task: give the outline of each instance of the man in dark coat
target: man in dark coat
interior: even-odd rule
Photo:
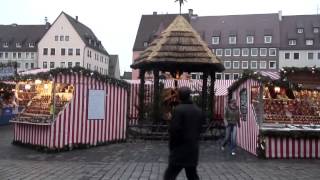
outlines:
[[[169,164],[164,176],[164,180],[174,180],[182,169],[185,168],[186,175],[189,180],[198,180],[199,178],[196,168],[198,163],[199,153],[199,137],[204,116],[200,108],[193,104],[190,95],[191,91],[188,87],[183,87],[178,90],[179,96],[181,103],[175,108],[172,119],[170,123],[169,132],[170,139],[169,140],[169,148],[170,152],[169,157]]]

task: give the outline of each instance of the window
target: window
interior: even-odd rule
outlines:
[[[76,49],[76,55],[79,56],[80,56],[80,49]]]
[[[44,69],[49,68],[47,66],[47,62],[43,62],[43,68],[46,68]]]
[[[318,57],[317,57],[319,61],[320,59],[320,53],[318,53]]]
[[[212,44],[219,44],[220,42],[220,37],[218,36],[213,36],[212,39]]]
[[[3,58],[3,54],[4,53],[0,52],[0,58]]]
[[[251,48],[251,56],[257,56],[258,54],[258,48]]]
[[[59,36],[56,35],[55,37],[55,41],[58,41],[59,40]]]
[[[5,58],[8,58],[8,54],[9,53],[5,52]]]
[[[15,52],[14,51],[13,55],[14,60],[17,56]]]
[[[68,55],[71,56],[73,55],[73,50],[74,49],[70,48],[68,50]]]
[[[233,73],[233,79],[235,80],[239,79],[239,73]]]
[[[25,69],[28,69],[29,68],[29,64],[27,63],[25,63]]]
[[[266,62],[266,61],[260,61],[260,69],[266,69],[266,65],[267,67]]]
[[[257,69],[257,61],[251,61],[251,69]]]
[[[69,41],[69,36],[65,36],[65,41]]]
[[[65,48],[61,48],[61,55],[64,56],[65,54]]]
[[[50,62],[50,68],[54,68],[55,67],[55,63],[54,62]]]
[[[49,54],[54,55],[55,55],[55,48],[51,48],[51,53]]]
[[[230,78],[230,74],[229,73],[225,73],[224,75],[224,79],[227,80],[231,79]]]
[[[21,43],[19,42],[17,42],[16,45],[17,48],[21,48]]]
[[[225,56],[231,56],[231,49],[225,49]]]
[[[260,48],[260,56],[267,56],[267,48]]]
[[[311,54],[309,51],[308,56],[308,60],[313,60],[314,56],[314,53],[311,52]]]
[[[68,68],[72,67],[72,62],[68,62]]]
[[[269,69],[276,69],[276,61],[269,61]]]
[[[233,69],[239,69],[239,61],[233,61]]]
[[[31,69],[35,68],[34,67],[34,63],[30,63]]]
[[[147,47],[148,46],[148,42],[145,41],[143,44],[144,47]],[[90,42],[90,41],[89,41]],[[89,43],[90,44],[90,43]]]
[[[302,34],[304,31],[304,29],[302,28],[297,28],[297,32],[298,34]]]
[[[60,66],[61,68],[65,68],[65,62],[60,62]]]
[[[249,54],[249,48],[243,48],[242,51],[242,56],[248,56]]]
[[[242,61],[242,69],[248,69],[248,61]]]
[[[223,54],[223,50],[221,49],[216,49],[216,55],[218,56],[222,56]]]
[[[291,41],[290,39],[288,44],[291,46],[296,45],[296,40],[295,39],[291,39]]]
[[[272,36],[264,36],[264,43],[268,44],[271,43],[272,43]]]
[[[216,79],[221,80],[222,78],[222,74],[220,73],[216,73]]]
[[[313,45],[313,40],[309,39],[307,40],[306,41],[306,45],[310,46]]]
[[[91,69],[91,64],[87,63],[87,69]]]
[[[3,45],[4,48],[8,48],[8,42],[4,42]]]
[[[294,53],[294,58],[295,60],[299,60],[299,53]]]
[[[230,61],[226,61],[225,60],[224,65],[226,69],[230,69],[231,67],[231,62]]]
[[[269,51],[269,56],[276,56],[276,48],[270,48]]]
[[[285,53],[285,59],[290,59],[290,53]]]
[[[21,59],[21,54],[22,53],[18,52],[18,59]]]
[[[48,48],[44,48],[43,51],[43,55],[48,55]]]
[[[229,36],[229,44],[236,44],[236,36]]]
[[[319,27],[314,27],[313,29],[313,33],[319,33]]]
[[[193,79],[197,79],[196,76],[196,74],[191,74],[191,78]]]
[[[35,47],[35,43],[29,43],[29,48],[34,48]]]
[[[233,56],[240,56],[240,49],[238,48],[234,49],[233,50]]]
[[[31,58],[34,59],[35,55],[35,53],[33,52],[31,52]]]
[[[246,43],[249,44],[253,44],[254,42],[254,36],[247,36],[246,39]]]
[[[75,65],[76,67],[80,67],[80,62],[76,62]]]
[[[20,68],[21,66],[21,64],[19,63],[17,63],[17,68]]]
[[[64,41],[64,36],[60,35],[60,41]]]

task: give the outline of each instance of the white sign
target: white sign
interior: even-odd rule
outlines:
[[[89,90],[88,111],[88,119],[97,120],[104,120],[105,118],[105,102],[106,94],[105,90]]]

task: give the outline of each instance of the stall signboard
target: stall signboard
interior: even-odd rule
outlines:
[[[242,121],[246,121],[247,119],[248,106],[246,105],[248,104],[247,101],[247,88],[246,90],[245,88],[241,90],[240,93],[240,109],[241,117]]]
[[[91,120],[104,120],[105,118],[105,100],[106,94],[105,90],[89,90],[89,95],[88,113],[88,119]]]
[[[16,71],[16,68],[13,66],[3,66],[5,67],[0,67],[0,79],[2,80],[15,75]]]

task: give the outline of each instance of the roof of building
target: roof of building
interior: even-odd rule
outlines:
[[[121,79],[131,80],[132,78],[132,72],[128,72],[126,70],[123,75],[122,77],[121,75]]]
[[[162,31],[167,28],[169,24],[173,21],[178,14],[158,14],[154,13],[153,15],[142,15],[140,22],[133,49],[133,51],[143,51],[146,47],[145,45],[144,47],[144,42],[151,43],[155,37],[157,37],[161,32]],[[189,16],[190,15],[186,14],[181,15],[184,16],[189,22]]]
[[[27,51],[33,52],[37,51],[37,44],[38,42],[42,37],[48,29],[49,25],[23,25],[14,24],[10,25],[0,25],[0,51],[24,51],[29,52]],[[33,48],[29,47],[29,43],[34,43],[34,47]],[[16,43],[20,43],[22,47],[16,47]],[[4,47],[4,43],[8,43],[8,47]]]
[[[79,35],[81,37],[83,41],[86,45],[87,46],[104,54],[109,55],[108,53],[103,46],[102,43],[96,36],[90,28],[78,21],[77,17],[75,18],[74,18],[66,13],[64,12],[61,13],[65,14],[67,18]]]
[[[110,55],[109,68],[109,73],[108,71],[109,76],[115,77],[116,70],[118,61],[118,55]]]
[[[238,15],[216,16],[199,16],[201,17],[194,16],[191,20],[191,24],[208,44],[211,48],[218,47],[228,47],[232,46],[239,47],[251,47],[249,46],[261,47],[280,46],[279,28],[280,28],[279,22],[279,18],[278,14],[251,14],[249,15]],[[230,45],[228,41],[228,37],[232,35],[236,35],[237,39],[237,43],[234,45]],[[264,35],[272,35],[272,44],[264,44]],[[212,36],[220,36],[220,45],[212,45]],[[246,43],[246,37],[251,35],[255,37],[254,44],[250,45]]]
[[[224,70],[224,66],[222,65],[220,60],[216,57],[208,47],[206,43],[202,40],[199,34],[195,31],[187,20],[182,16],[177,16],[171,24],[155,39],[150,44],[147,49],[141,53],[140,57],[137,58],[131,66],[133,68],[137,69],[137,68],[149,70],[156,68],[163,71],[173,71],[178,70],[182,72],[201,72],[205,71],[212,70],[220,72]]]
[[[320,32],[320,16],[318,15],[296,15],[294,16],[283,16],[282,20],[280,24],[281,28],[281,49],[304,50],[309,49],[319,49],[320,47],[320,40],[319,36]],[[312,46],[307,46],[305,41],[309,39],[314,41]],[[296,45],[292,46],[289,45],[289,40],[296,40]],[[299,34],[297,32],[298,27],[299,28],[303,28],[303,33]],[[319,28],[317,33],[313,33],[313,28]]]

